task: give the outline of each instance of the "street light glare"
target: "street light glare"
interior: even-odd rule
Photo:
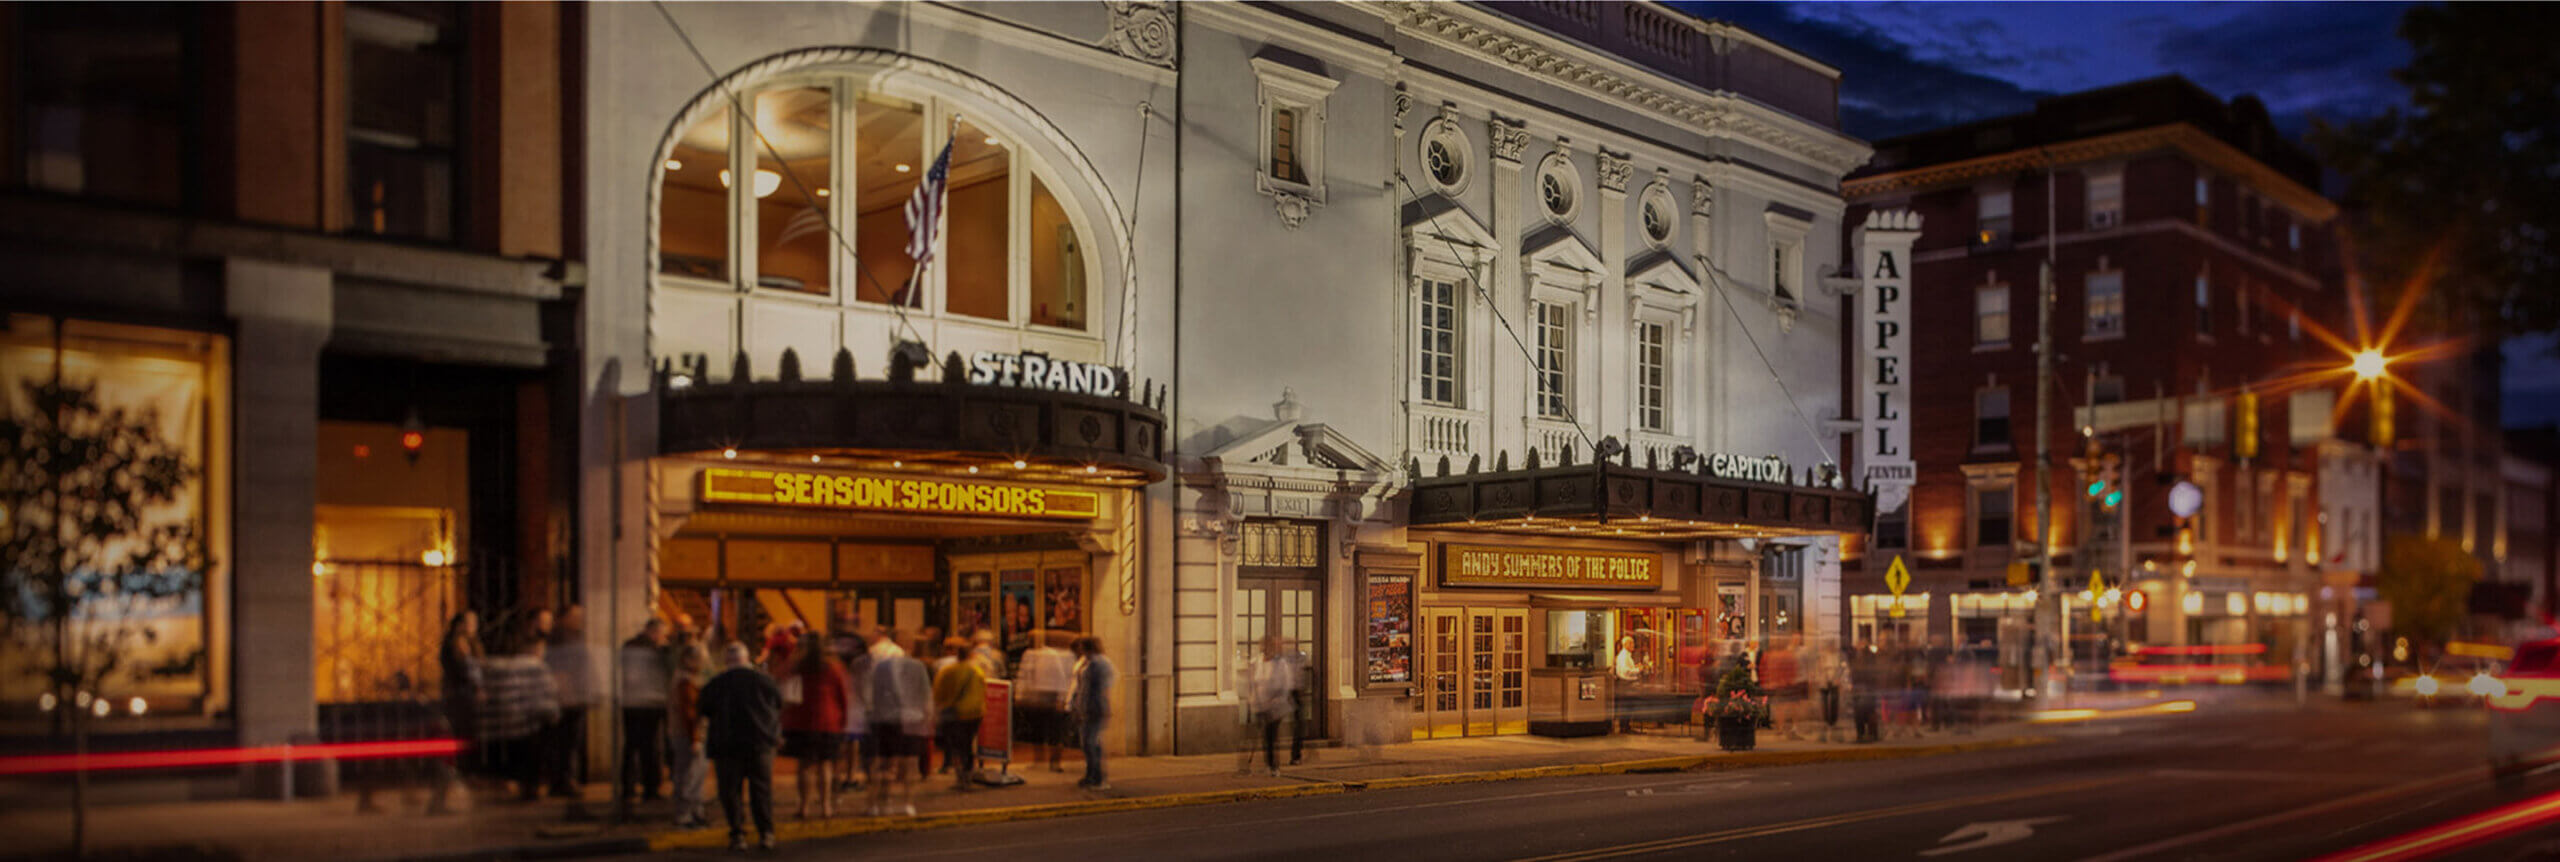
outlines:
[[[2353,356],[2351,368],[2357,379],[2367,381],[2380,378],[2386,371],[2387,360],[2379,350],[2368,348],[2358,352]]]

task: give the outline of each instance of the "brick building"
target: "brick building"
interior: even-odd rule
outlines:
[[[210,559],[195,590],[144,610],[153,635],[126,658],[152,672],[63,698],[23,672],[24,643],[1,650],[0,745],[45,749],[57,701],[106,702],[97,729],[119,747],[225,747],[340,737],[347,717],[437,697],[437,637],[453,612],[565,600],[574,451],[574,338],[577,235],[577,6],[332,3],[25,5],[0,10],[0,245],[13,264],[0,279],[0,415],[29,408],[21,385],[53,378],[94,387],[111,407],[158,411],[161,435],[203,473],[147,526],[189,523],[209,540]],[[233,781],[217,770],[184,776],[202,785]]]
[[[1844,575],[1844,612],[1854,636],[1955,641],[1999,656],[2009,686],[2024,685],[2033,602],[2030,560],[2035,528],[2036,302],[2041,267],[2052,262],[2051,539],[2057,575],[2071,602],[2068,627],[2082,675],[2106,671],[2096,656],[2133,645],[2227,645],[2279,680],[2296,656],[2323,662],[2320,627],[2352,619],[2353,585],[2373,555],[2372,455],[2332,415],[2350,383],[2348,356],[2320,333],[2349,331],[2330,202],[2317,193],[2317,166],[2273,128],[2262,105],[2248,96],[2227,103],[2173,76],[2047,99],[2030,112],[1882,141],[1871,166],[1845,184],[1854,209],[1911,209],[1925,222],[1913,255],[1913,446],[1919,478],[1909,507],[1882,516],[1862,569]],[[2169,499],[2182,482],[2202,493],[2191,517],[2173,515]],[[1898,556],[1914,577],[1897,599],[1883,577]],[[2337,499],[2319,495],[2325,474],[2336,473]]]

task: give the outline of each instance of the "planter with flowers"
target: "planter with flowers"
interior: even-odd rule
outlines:
[[[1712,693],[1700,699],[1698,706],[1703,720],[1715,727],[1720,747],[1727,751],[1745,751],[1755,748],[1757,728],[1769,720],[1769,697],[1755,682],[1748,659],[1739,659],[1724,671]]]

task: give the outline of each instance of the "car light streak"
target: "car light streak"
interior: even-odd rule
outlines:
[[[2560,791],[2524,801],[2320,858],[2314,862],[2389,862],[2438,856],[2462,848],[2560,821]]]
[[[444,756],[459,753],[462,743],[452,738],[433,739],[342,743],[295,746],[267,746],[220,749],[173,750],[0,757],[0,776],[31,775],[88,771],[191,768],[251,763],[331,759],[346,760]]]

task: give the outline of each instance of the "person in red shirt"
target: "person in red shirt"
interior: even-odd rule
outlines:
[[[784,732],[783,754],[796,760],[797,818],[807,819],[811,800],[818,801],[821,818],[832,818],[833,765],[843,745],[843,729],[850,706],[850,680],[843,666],[828,653],[823,637],[800,638],[788,675],[781,684],[784,704],[781,719]]]

